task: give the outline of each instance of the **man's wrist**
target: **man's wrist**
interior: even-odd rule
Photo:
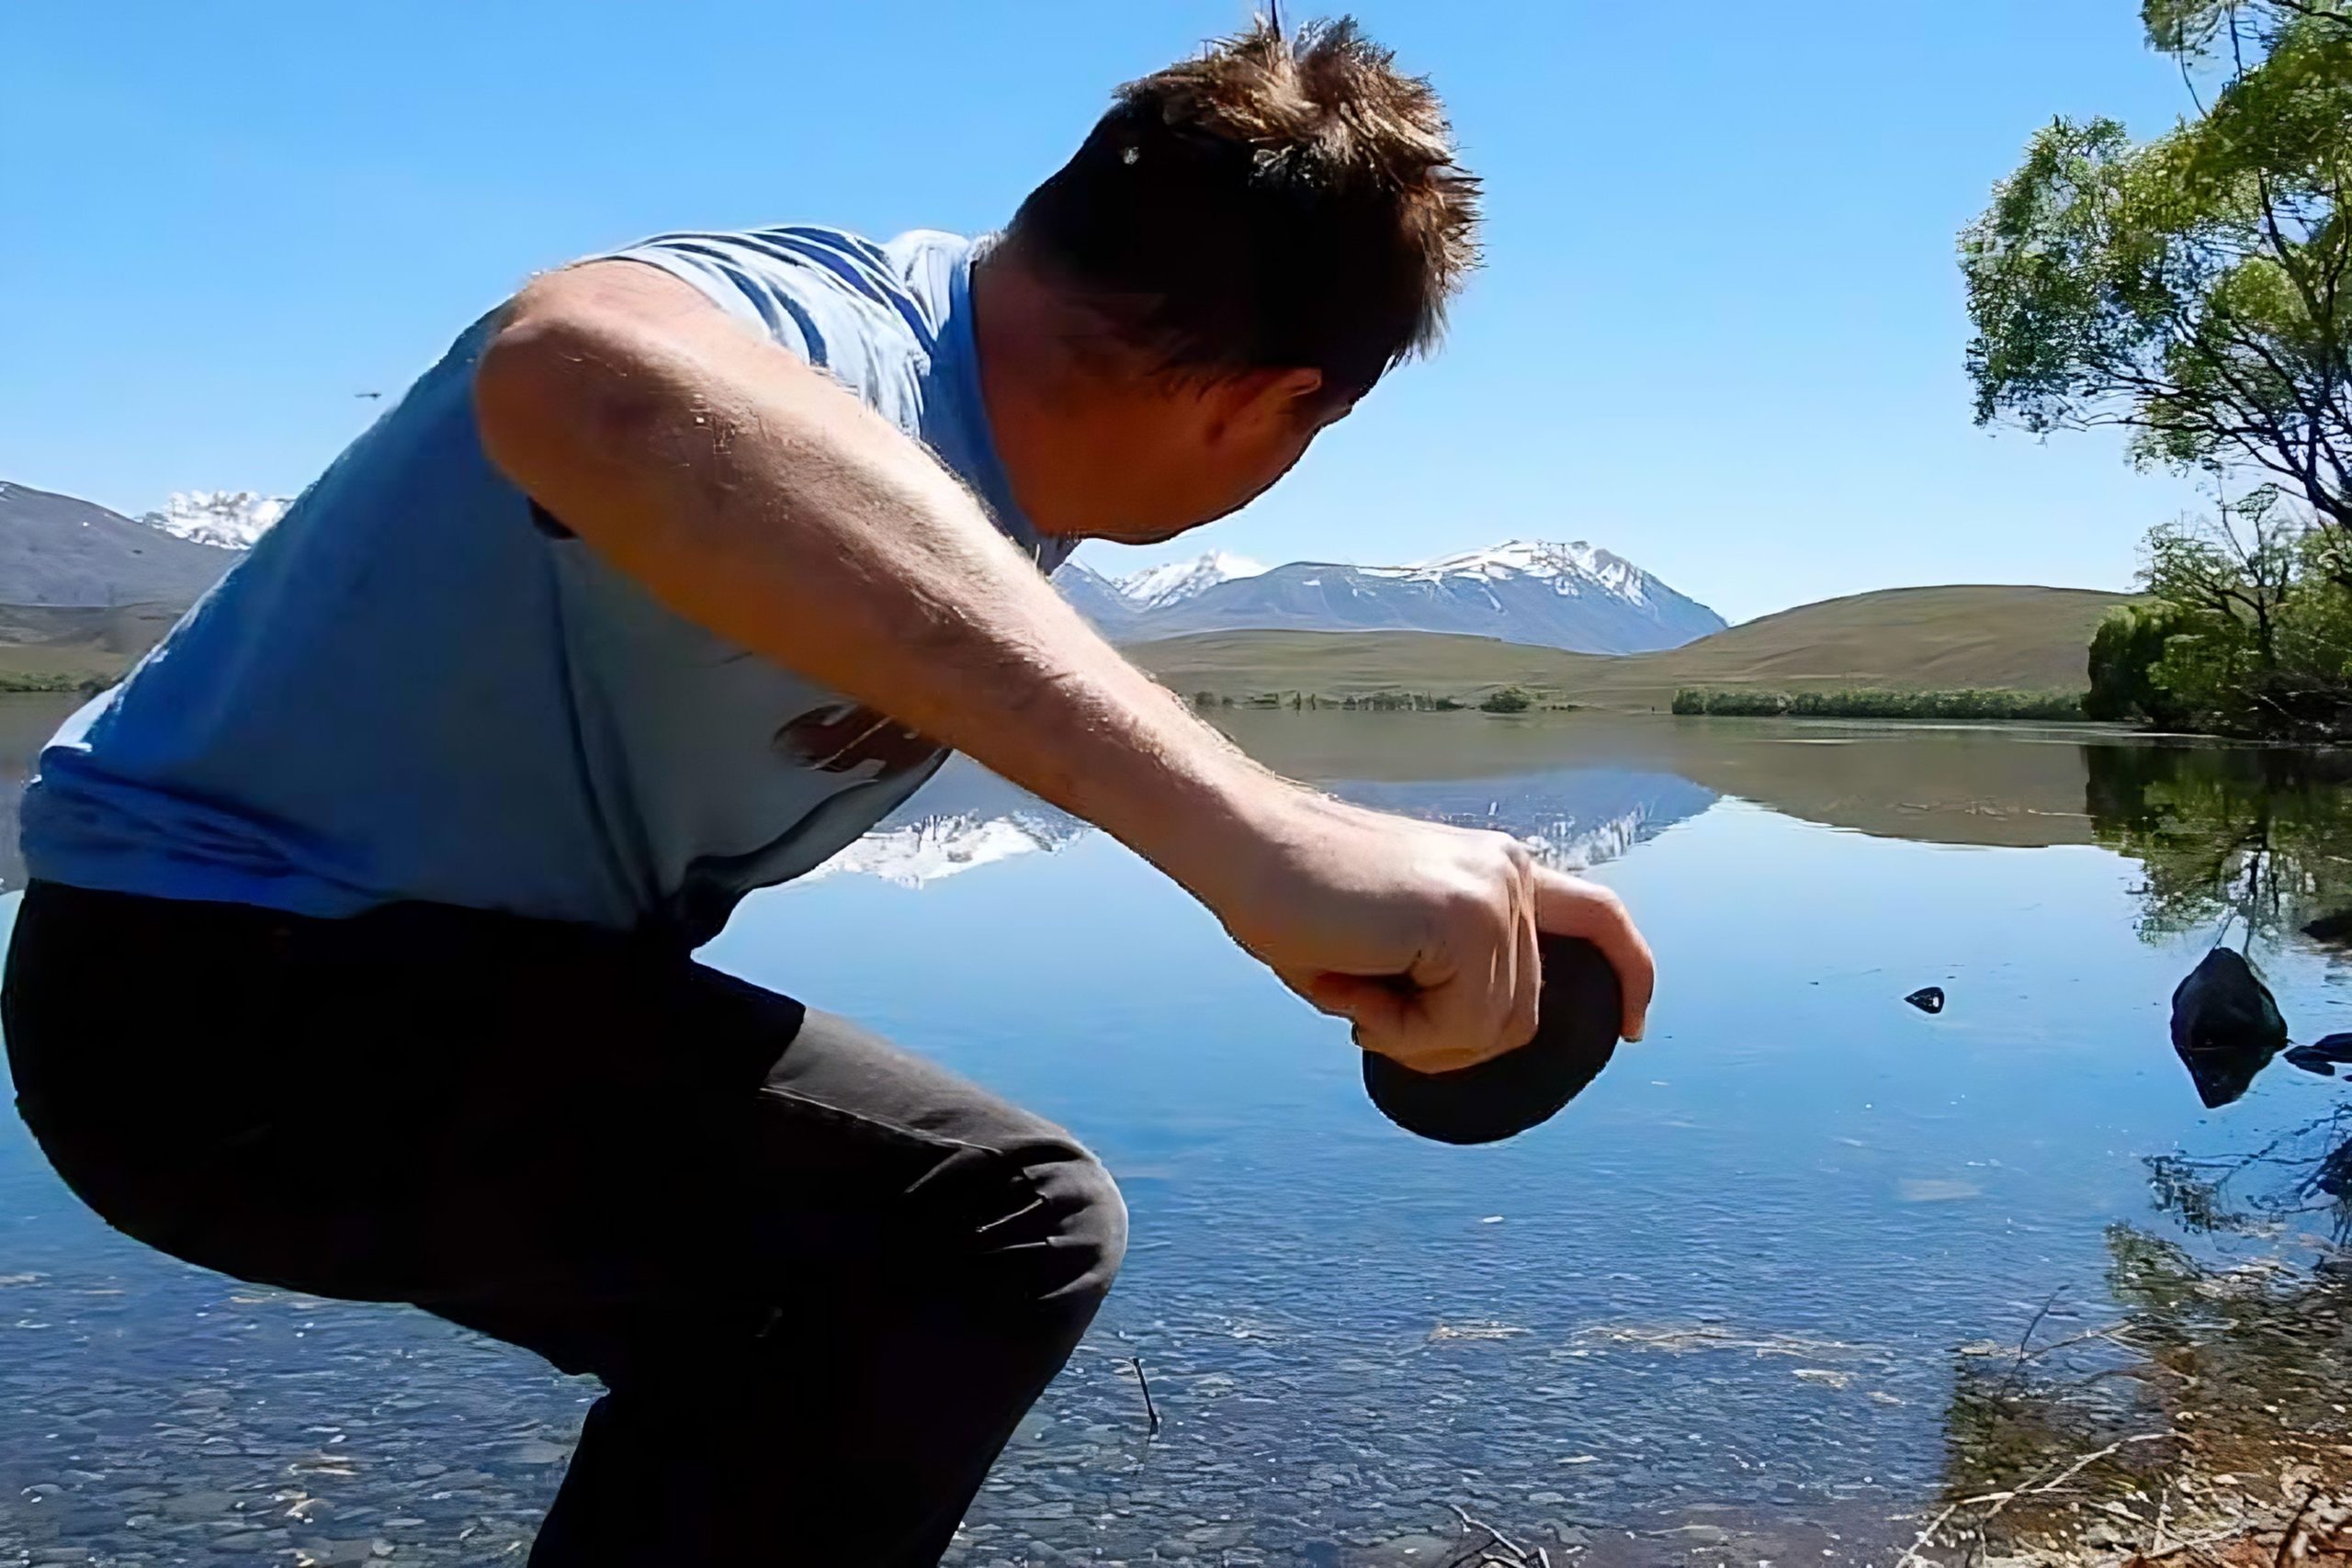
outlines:
[[[1263,834],[1263,820],[1296,786],[1259,766],[1219,734],[1193,716],[1173,695],[1162,694],[1130,744],[1079,785],[1078,810],[1214,908],[1222,901]]]

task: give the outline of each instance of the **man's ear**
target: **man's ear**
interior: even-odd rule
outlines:
[[[1294,423],[1300,410],[1319,394],[1325,382],[1321,370],[1306,367],[1252,369],[1224,378],[1219,413],[1213,434],[1221,438],[1236,428],[1273,423]]]
[[[1324,389],[1324,375],[1319,369],[1301,367],[1273,372],[1275,378],[1268,389],[1293,405],[1317,398]]]

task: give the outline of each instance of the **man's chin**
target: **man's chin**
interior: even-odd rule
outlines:
[[[1060,533],[1068,536],[1135,547],[1156,545],[1176,539],[1202,525],[1197,523],[1149,526],[1114,523],[1103,523],[1065,530],[1057,530],[1041,526],[1043,532]]]

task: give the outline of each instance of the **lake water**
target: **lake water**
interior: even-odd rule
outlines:
[[[1270,763],[1379,807],[1509,829],[1622,890],[1657,949],[1662,982],[1649,1032],[1550,1125],[1500,1147],[1450,1149],[1395,1131],[1363,1100],[1344,1030],[1306,1011],[1227,942],[1208,917],[1119,846],[972,772],[945,775],[900,823],[813,880],[753,898],[709,953],[716,963],[877,1027],[1075,1129],[1118,1174],[1134,1214],[1130,1263],[1088,1342],[1023,1427],[968,1522],[959,1562],[1429,1563],[1466,1544],[1454,1508],[1587,1562],[1893,1561],[1939,1500],[1986,1472],[1984,1367],[2012,1416],[2031,1367],[2014,1350],[2125,1320],[2100,1348],[2131,1344],[2152,1269],[2319,1288],[2341,1213],[2311,1182],[2343,1096],[2339,1083],[2274,1062],[2238,1104],[2205,1111],[2165,1035],[2171,990],[2219,936],[2250,949],[2301,1042],[2348,1026],[2342,964],[2297,928],[2352,901],[2352,797],[2324,761],[2078,732],[1462,715],[1236,713],[1231,728]],[[0,1563],[63,1545],[111,1562],[512,1561],[553,1485],[590,1387],[415,1313],[283,1296],[175,1264],[115,1235],[74,1205],[11,1117],[0,1124]],[[57,705],[0,705],[0,761],[56,718]],[[357,1120],[321,1125],[320,1179],[369,1153]],[[1130,1358],[1140,1358],[1165,1426],[1150,1437]],[[1903,1000],[1930,984],[1950,998],[1932,1017]],[[2245,1172],[2203,1165],[2273,1146]]]

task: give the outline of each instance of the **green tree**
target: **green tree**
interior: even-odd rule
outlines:
[[[1526,712],[1534,703],[1534,694],[1522,686],[1510,685],[1496,690],[1481,701],[1478,705],[1482,711],[1498,714],[1517,714]]]
[[[2175,607],[2160,604],[2132,604],[2109,612],[2095,632],[2088,654],[2089,690],[2084,700],[2085,716],[2098,720],[2144,720],[2160,728],[2176,728],[2187,724],[2188,716],[2170,692],[2155,683],[2154,673],[2171,637],[2187,630],[2188,616]]]
[[[2352,13],[2326,0],[2143,0],[2142,14],[2151,45],[2164,52],[2191,58],[2202,57],[2218,48],[2232,25],[2245,29],[2295,17],[2306,17],[2340,27],[2352,28]]]
[[[2164,136],[2135,143],[2114,119],[2055,120],[2031,139],[2024,159],[1960,243],[1974,335],[1966,355],[1981,424],[2005,416],[2035,432],[2113,425],[2130,429],[2136,462],[2257,475],[2300,500],[2324,526],[2352,533],[2352,227],[2342,200],[2352,174],[2352,0],[2148,0],[2143,15],[2151,45],[2177,57],[2195,111]]]
[[[2339,561],[2343,536],[2293,516],[2277,491],[2267,487],[2235,508],[2224,508],[2219,519],[2183,518],[2151,532],[2142,578],[2153,603],[2135,623],[2120,615],[2103,626],[2093,648],[2094,682],[2105,706],[2133,707],[2161,725],[2289,738],[2332,739],[2352,727],[2352,593]]]
[[[2222,629],[2257,672],[2278,670],[2280,626],[2297,579],[2303,529],[2280,515],[2275,492],[2265,490],[2233,511],[2224,501],[2218,520],[2187,515],[2154,528],[2148,536],[2143,582],[2154,598],[2177,611],[2185,628],[2200,625]]]

